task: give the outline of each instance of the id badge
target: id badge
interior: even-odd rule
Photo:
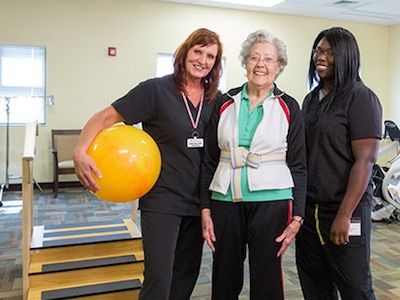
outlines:
[[[204,139],[202,138],[194,137],[192,138],[188,138],[187,141],[187,147],[190,148],[203,148],[204,146]]]
[[[349,232],[349,236],[361,236],[361,220],[358,218],[352,218],[351,220]]]

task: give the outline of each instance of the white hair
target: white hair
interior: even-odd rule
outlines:
[[[285,43],[283,41],[272,34],[264,30],[257,30],[257,31],[250,33],[244,42],[242,43],[239,58],[241,63],[243,67],[245,67],[250,51],[254,44],[261,43],[268,43],[272,45],[276,48],[278,55],[278,59],[280,66],[279,75],[283,71],[288,62],[286,47]]]

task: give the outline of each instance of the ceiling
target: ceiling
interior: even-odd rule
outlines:
[[[393,25],[400,24],[400,0],[286,0],[282,3],[270,8],[259,7],[255,6],[251,7],[237,4],[229,4],[206,0],[159,0],[161,1],[210,6],[259,11],[304,16],[359,22],[386,25]]]

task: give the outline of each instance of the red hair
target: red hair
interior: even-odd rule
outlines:
[[[222,63],[222,45],[217,34],[214,32],[204,28],[200,28],[191,33],[187,39],[179,46],[175,52],[174,59],[174,77],[175,83],[179,90],[184,91],[184,87],[186,84],[186,71],[185,62],[189,49],[196,45],[204,46],[213,45],[218,45],[218,50],[214,65],[208,75],[202,79],[202,83],[205,90],[205,94],[204,96],[205,100],[212,100],[216,95],[218,91],[219,80],[221,75]]]

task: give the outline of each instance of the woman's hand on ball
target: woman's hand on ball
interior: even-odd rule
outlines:
[[[75,172],[78,178],[84,187],[94,193],[99,192],[99,187],[96,181],[93,176],[93,174],[99,178],[103,177],[102,176],[99,170],[98,170],[94,161],[86,152],[78,152],[80,151],[74,153],[74,162]]]

